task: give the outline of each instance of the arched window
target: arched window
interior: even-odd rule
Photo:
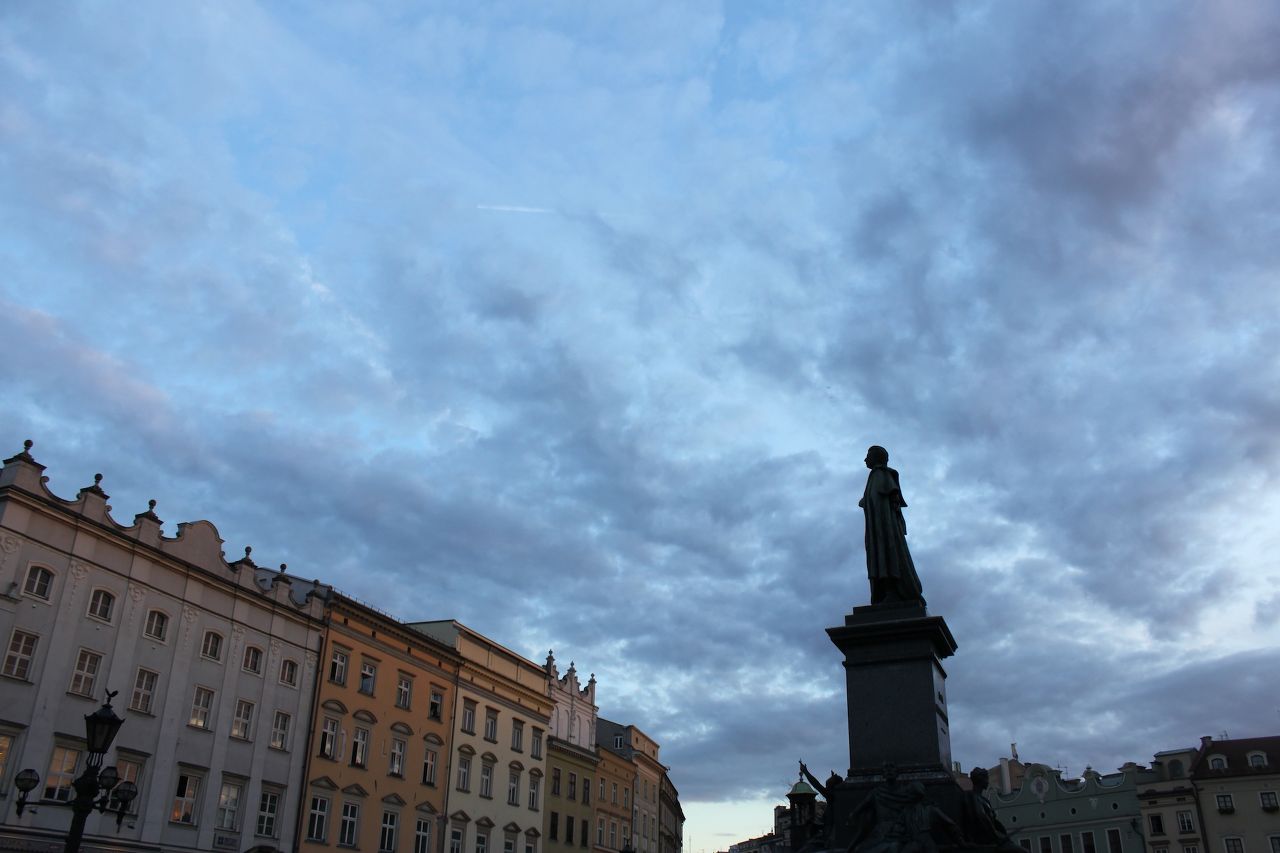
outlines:
[[[50,570],[42,566],[33,565],[29,569],[24,586],[24,593],[47,601],[50,597],[54,576]]]
[[[202,657],[220,662],[222,658],[223,637],[219,633],[210,630],[205,632],[202,642],[201,651]]]
[[[144,629],[144,635],[149,638],[162,642],[166,640],[169,617],[163,612],[159,610],[149,611]]]
[[[108,622],[112,619],[115,601],[115,596],[107,590],[101,589],[95,589],[91,596],[88,613],[92,617]]]
[[[263,659],[263,653],[261,649],[255,646],[246,646],[242,667],[246,671],[259,675],[262,673]]]
[[[1224,757],[1215,755],[1210,757],[1209,764],[1210,769],[1215,770],[1223,770],[1227,768],[1227,762]]]
[[[1267,767],[1267,758],[1264,752],[1250,752],[1247,757],[1249,766],[1252,767]]]

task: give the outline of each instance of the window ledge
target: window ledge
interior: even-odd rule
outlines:
[[[75,692],[68,690],[65,695],[78,699],[86,700],[97,703],[94,696]]]
[[[188,722],[186,726],[187,728],[202,732],[209,733],[212,731],[210,727],[197,725]]]
[[[148,717],[154,717],[156,716],[153,712],[132,707],[128,707],[128,711],[132,714],[140,715]]]
[[[8,674],[0,674],[0,677],[12,681],[24,684],[33,684],[34,682],[30,679]]]

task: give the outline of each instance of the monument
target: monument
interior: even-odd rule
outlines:
[[[899,472],[888,466],[889,454],[882,446],[871,446],[865,460],[869,473],[860,505],[864,515],[864,540],[871,604],[854,607],[841,624],[826,631],[843,655],[847,690],[849,761],[847,775],[820,786],[802,764],[801,772],[827,801],[826,818],[807,833],[806,851],[837,850],[852,853],[929,853],[936,850],[1006,850],[1009,838],[953,776],[943,661],[957,650],[956,642],[942,617],[930,615],[908,545]]]

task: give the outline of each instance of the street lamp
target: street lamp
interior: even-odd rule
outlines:
[[[70,804],[73,812],[72,823],[65,842],[64,853],[78,853],[88,816],[95,810],[105,814],[112,799],[117,802],[117,832],[131,803],[139,792],[134,782],[121,781],[116,767],[101,768],[104,757],[124,721],[114,713],[110,703],[119,691],[108,691],[106,702],[94,713],[85,715],[88,755],[84,772],[72,782],[77,794]],[[39,774],[33,769],[27,768],[15,775],[14,783],[20,795],[16,805],[17,814],[21,815],[26,807],[28,795],[39,783]]]

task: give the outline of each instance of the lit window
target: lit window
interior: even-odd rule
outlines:
[[[93,696],[96,677],[102,661],[102,656],[92,651],[81,649],[77,658],[69,690],[73,693],[85,696]]]
[[[130,782],[138,786],[142,768],[141,761],[126,759],[122,758],[117,755],[115,764],[118,775],[118,782]],[[136,799],[126,806],[123,802],[113,795],[117,786],[109,802],[109,810],[119,812],[123,806],[126,814],[136,814],[135,808],[138,804]]]
[[[380,831],[379,848],[380,853],[392,853],[396,848],[398,823],[398,815],[391,811],[383,811]]]
[[[206,729],[210,728],[211,711],[213,704],[214,694],[212,690],[202,687],[196,687],[194,695],[191,713],[189,719],[189,725],[197,728]]]
[[[406,747],[406,741],[392,738],[389,767],[389,774],[396,776],[403,776]]]
[[[365,767],[367,762],[369,735],[369,730],[365,728],[355,728],[352,741],[351,766]]]
[[[195,808],[199,791],[200,778],[190,773],[180,773],[177,780],[176,789],[170,816],[170,822],[186,824],[195,824]]]
[[[241,699],[236,702],[234,715],[231,727],[231,737],[246,740],[250,739],[251,735],[254,703]]]
[[[221,635],[213,631],[207,631],[204,635],[202,643],[201,652],[202,657],[217,661],[221,661],[223,640]]]
[[[275,838],[277,834],[276,826],[279,809],[279,792],[263,790],[260,797],[255,834],[260,837]]]
[[[243,789],[240,784],[231,782],[224,782],[220,788],[216,819],[216,825],[218,829],[233,831],[238,830],[240,805]]]
[[[298,675],[298,665],[295,660],[286,658],[282,660],[279,677],[279,681],[288,686],[296,686]]]
[[[307,839],[311,841],[325,842],[327,833],[327,819],[329,808],[329,799],[319,796],[312,796],[308,815],[307,834]]]
[[[135,679],[135,683],[129,707],[132,710],[147,714],[151,713],[155,691],[158,681],[158,674],[148,670],[140,668],[137,672]]]
[[[338,846],[355,847],[357,841],[360,807],[358,803],[348,801],[343,803],[340,821],[338,841]]]
[[[375,665],[366,661],[361,663],[360,674],[360,680],[358,690],[362,693],[372,695],[374,691],[377,670]]]
[[[247,646],[245,652],[242,664],[242,669],[253,674],[262,674],[263,653],[261,649],[255,646]]]
[[[74,796],[74,782],[80,752],[76,749],[58,746],[54,749],[45,783],[44,798],[61,802],[69,802]]]
[[[107,622],[111,621],[114,609],[115,597],[109,591],[98,589],[93,591],[91,598],[88,612],[90,616]]]
[[[286,751],[291,723],[291,718],[288,713],[277,710],[274,715],[269,747]]]
[[[29,569],[24,586],[24,593],[31,596],[45,600],[49,600],[54,574],[44,567],[33,566]]]
[[[18,630],[14,630],[7,650],[2,671],[4,675],[21,680],[30,680],[31,665],[37,645],[38,639],[35,635]]]
[[[345,684],[348,661],[348,656],[345,652],[338,650],[334,650],[331,659],[329,674],[329,680],[338,684]]]
[[[436,750],[429,748],[425,750],[422,775],[422,783],[426,785],[436,785],[436,770],[438,754]]]
[[[157,610],[153,610],[148,613],[144,630],[144,635],[148,638],[163,642],[166,638],[169,619],[167,615],[161,611]]]
[[[323,721],[320,736],[319,754],[323,757],[336,760],[337,754],[337,741],[339,729],[339,720],[326,716]]]
[[[404,675],[400,675],[397,680],[396,699],[395,703],[398,708],[405,709],[410,709],[411,705],[412,684],[412,680]]]
[[[486,709],[486,714],[484,734],[484,738],[495,743],[497,739],[498,719],[498,712],[494,709]]]

